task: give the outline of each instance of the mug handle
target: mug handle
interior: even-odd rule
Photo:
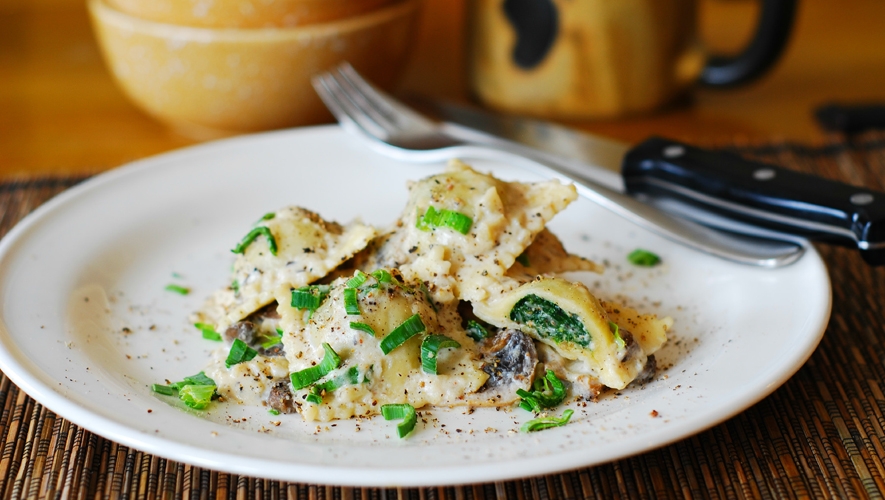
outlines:
[[[789,37],[795,16],[797,0],[762,0],[761,12],[756,31],[751,42],[743,52],[733,57],[711,56],[699,77],[701,83],[709,86],[722,87],[739,85],[750,81],[760,76],[774,64],[783,52]]]

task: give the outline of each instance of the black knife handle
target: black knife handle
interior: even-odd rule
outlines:
[[[875,265],[885,264],[885,193],[874,191],[789,170],[775,165],[747,160],[729,153],[710,151],[654,136],[634,148],[624,158],[622,172],[627,192],[672,197],[768,228],[800,235],[817,240],[832,242],[859,248],[866,261]]]
[[[822,128],[829,131],[850,134],[862,132],[871,129],[885,129],[885,104],[873,104],[851,105],[833,103],[818,108],[815,113],[815,117]]]

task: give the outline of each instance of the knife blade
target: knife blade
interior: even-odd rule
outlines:
[[[721,229],[776,239],[805,238],[857,248],[870,265],[885,265],[885,193],[797,172],[772,164],[747,160],[731,153],[707,150],[664,138],[653,137],[635,146],[585,133],[543,120],[501,115],[451,102],[434,102],[431,107],[446,122],[450,132],[472,140],[523,147],[577,174],[586,175],[613,189],[631,194],[665,211]]]

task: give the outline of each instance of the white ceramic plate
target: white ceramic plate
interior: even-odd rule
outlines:
[[[397,439],[394,424],[379,418],[322,425],[303,423],[298,415],[272,417],[264,409],[218,405],[205,413],[182,408],[175,399],[153,394],[149,385],[200,372],[214,343],[203,340],[187,319],[209,293],[227,283],[232,247],[259,215],[288,204],[302,205],[342,223],[358,216],[380,226],[394,220],[406,201],[406,182],[439,171],[442,167],[402,164],[373,154],[332,126],[243,137],[199,146],[140,161],[104,174],[65,192],[26,217],[0,244],[0,368],[22,389],[56,413],[104,437],[147,452],[217,470],[284,480],[350,485],[435,485],[489,481],[543,474],[606,462],[662,446],[710,427],[738,413],[773,391],[797,370],[817,346],[829,316],[831,295],[826,268],[813,250],[792,266],[773,271],[732,264],[687,250],[629,224],[582,199],[557,216],[551,226],[571,251],[610,264],[605,275],[575,274],[603,297],[622,295],[641,308],[676,319],[671,340],[659,355],[659,376],[648,385],[605,395],[598,403],[572,404],[575,414],[567,426],[528,435],[516,431],[531,415],[519,408],[510,411],[433,409],[407,440]],[[624,256],[638,246],[660,253],[665,264],[652,269],[630,267]],[[506,179],[538,179],[527,172],[479,161],[474,165]],[[163,290],[171,282],[192,288],[187,297]]]

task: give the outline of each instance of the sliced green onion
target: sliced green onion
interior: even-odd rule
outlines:
[[[528,433],[542,430],[554,427],[560,427],[566,425],[569,421],[574,412],[572,409],[566,409],[563,413],[562,417],[559,418],[555,417],[544,417],[531,420],[527,422],[521,427],[521,431]]]
[[[344,373],[333,379],[325,382],[321,384],[317,384],[311,387],[306,400],[314,404],[321,404],[323,395],[331,392],[341,387],[348,385],[356,385],[359,381],[359,372],[358,367],[353,366]]]
[[[217,395],[216,391],[217,387],[214,380],[205,375],[202,371],[195,375],[186,377],[182,381],[167,385],[153,384],[151,388],[156,393],[168,396],[173,396],[177,390],[178,396],[187,406],[196,409],[205,409],[209,404]]]
[[[202,332],[202,337],[207,340],[220,341],[222,340],[222,336],[216,331],[214,326],[210,324],[197,322],[193,325]]]
[[[379,284],[391,284],[396,286],[407,292],[414,292],[411,288],[406,286],[405,284],[401,282],[389,272],[384,269],[378,269],[369,274],[377,280]]]
[[[371,273],[371,276],[375,278],[379,283],[390,283],[392,280],[392,276],[387,270],[383,269],[377,269]]]
[[[188,406],[195,409],[203,409],[208,406],[215,394],[216,390],[216,385],[188,385],[181,388],[179,392],[179,398]]]
[[[464,234],[468,234],[473,222],[469,216],[456,211],[445,209],[437,210],[433,207],[429,206],[425,214],[417,219],[416,226],[419,230],[426,231],[439,227],[446,227]]]
[[[323,343],[324,354],[324,358],[319,364],[300,371],[291,373],[290,378],[294,389],[298,390],[308,386],[314,383],[336,368],[341,364],[341,358],[331,347],[328,343]]]
[[[316,388],[327,393],[347,385],[356,385],[359,381],[359,372],[358,367],[354,366],[347,370],[347,371],[331,380],[325,382],[314,386]]]
[[[249,245],[260,235],[264,235],[268,242],[269,249],[272,255],[277,256],[277,243],[272,233],[268,227],[264,226],[259,226],[254,228],[242,239],[240,243],[236,245],[232,252],[238,254],[242,254]]]
[[[369,375],[374,373],[373,372],[374,365],[370,365],[364,374],[362,382],[364,384],[372,382],[371,381]]]
[[[424,295],[426,300],[430,305],[434,312],[438,312],[438,308],[433,300],[429,290],[424,282],[420,282],[420,288]]]
[[[365,323],[361,322],[351,321],[350,324],[350,328],[357,330],[362,331],[371,335],[375,336],[376,334],[373,328],[369,325]]]
[[[609,320],[609,327],[614,337],[614,339],[618,346],[621,348],[625,347],[626,343],[620,335],[619,332],[619,326],[615,323]]]
[[[205,339],[215,341],[221,341],[222,339],[221,335],[216,332],[213,330],[209,330],[203,329],[202,332],[202,337]]]
[[[483,325],[478,322],[474,320],[469,320],[466,328],[466,332],[469,337],[478,342],[490,336],[489,332]]]
[[[348,315],[361,315],[357,295],[358,290],[355,288],[344,288],[343,294],[345,310]]]
[[[447,210],[440,211],[442,215],[440,219],[439,225],[453,229],[463,234],[468,234],[473,222],[471,218],[466,215],[459,212]]]
[[[418,215],[416,222],[416,228],[422,231],[429,231],[436,227],[436,223],[438,220],[439,214],[433,206],[428,206],[427,210],[423,216]]]
[[[558,379],[553,371],[548,369],[544,377],[536,378],[533,384],[533,391],[529,392],[522,389],[516,391],[517,395],[521,397],[520,407],[528,411],[539,413],[544,409],[553,408],[559,405],[566,398],[566,391],[565,384],[559,379]]]
[[[361,271],[357,270],[352,278],[347,281],[345,285],[348,288],[358,288],[367,281],[368,275]]]
[[[233,280],[230,286],[232,290],[235,294],[239,294],[239,283],[237,280]]]
[[[659,256],[649,251],[642,249],[636,249],[627,256],[629,262],[635,265],[645,267],[650,267],[657,264],[662,260]]]
[[[291,306],[298,309],[306,309],[312,312],[316,310],[322,303],[329,293],[329,287],[320,285],[310,285],[291,290]]]
[[[462,346],[456,341],[443,335],[434,334],[436,335],[430,335],[424,338],[421,345],[421,356],[422,368],[425,373],[433,374],[437,374],[438,354],[440,349],[449,348],[458,348]]]
[[[260,221],[265,221],[270,220],[275,218],[275,212],[267,212],[269,213],[265,213],[261,218]]]
[[[183,295],[187,295],[190,293],[190,289],[186,287],[174,284],[170,284],[165,287],[165,291],[169,291]]]
[[[414,314],[388,334],[380,343],[380,348],[385,355],[390,353],[390,352],[404,343],[416,334],[423,332],[426,328],[421,319],[419,314]]]
[[[403,421],[397,425],[397,433],[400,438],[406,437],[414,428],[417,422],[417,414],[414,407],[409,404],[387,404],[381,406],[381,413],[385,420],[391,420],[402,419]]]
[[[277,416],[281,414],[278,410],[272,408],[268,410],[268,413],[272,415]]]
[[[176,390],[174,387],[165,385],[156,384],[152,384],[151,388],[153,392],[164,395],[169,396],[173,396]]]
[[[524,252],[514,259],[523,266],[526,267],[530,267],[530,262],[527,253]]]
[[[225,361],[225,365],[228,369],[234,365],[252,360],[257,354],[256,350],[248,346],[245,342],[238,338],[233,341],[233,342],[228,355]]]
[[[269,349],[276,345],[280,344],[282,341],[283,330],[276,328],[276,333],[265,337],[261,343],[261,347],[265,349]]]
[[[195,375],[185,377],[183,381],[177,382],[170,385],[173,389],[178,390],[185,386],[190,385],[216,385],[216,383],[202,371]]]
[[[320,390],[316,387],[312,387],[306,397],[306,401],[310,403],[318,405],[322,403],[322,395]]]

